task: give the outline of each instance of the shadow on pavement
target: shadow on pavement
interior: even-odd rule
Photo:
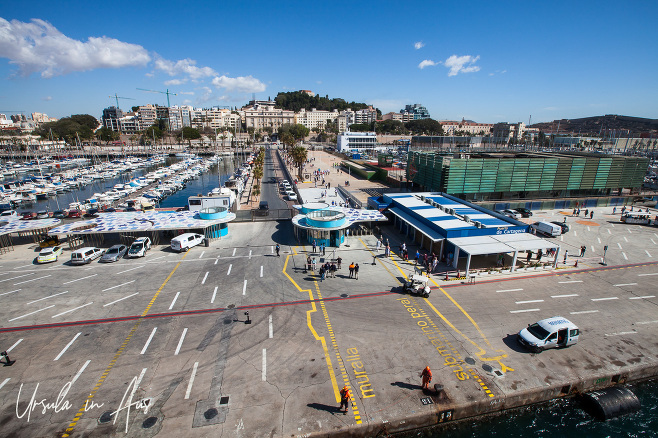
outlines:
[[[423,389],[421,385],[412,384],[404,382],[397,381],[390,384],[393,386],[397,386],[404,389],[413,390],[419,390]]]
[[[507,347],[516,352],[521,353],[533,353],[520,345],[519,344],[517,340],[517,334],[508,334],[507,336],[503,338],[503,341]]]
[[[319,403],[308,403],[307,406],[314,409],[321,411],[325,411],[331,413],[336,413],[341,412],[339,407],[338,407],[334,405],[327,405]]]

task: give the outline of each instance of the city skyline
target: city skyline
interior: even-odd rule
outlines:
[[[658,60],[651,44],[658,36],[650,20],[658,9],[654,3],[633,2],[621,10],[614,2],[554,3],[547,5],[469,3],[468,11],[457,4],[428,4],[402,10],[386,3],[377,6],[337,3],[308,7],[304,3],[290,2],[273,6],[264,2],[218,5],[169,3],[167,9],[150,2],[101,4],[90,13],[86,4],[76,2],[63,9],[60,5],[36,1],[25,7],[15,3],[4,5],[0,25],[0,114],[41,112],[59,118],[84,112],[99,118],[103,109],[116,104],[113,94],[135,100],[119,100],[121,109],[149,103],[167,105],[167,95],[141,91],[137,88],[172,92],[171,105],[216,106],[243,106],[253,94],[262,101],[280,92],[306,89],[322,95],[371,104],[385,113],[421,102],[435,120],[473,120],[484,123],[507,122],[537,122],[611,114],[658,118],[656,82],[652,74]]]

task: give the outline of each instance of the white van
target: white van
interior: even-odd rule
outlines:
[[[181,252],[189,250],[189,249],[202,243],[204,238],[204,236],[194,233],[185,233],[171,239],[171,249],[175,251]]]
[[[531,225],[531,228],[535,229],[539,233],[552,237],[556,237],[562,235],[562,228],[558,225],[545,221],[540,221],[542,222],[537,222]]]
[[[565,318],[558,316],[542,320],[530,325],[518,333],[517,338],[518,342],[525,347],[537,353],[550,348],[567,347],[578,342],[579,338],[579,330],[577,326]]]
[[[96,247],[85,247],[79,249],[72,252],[71,257],[71,264],[74,265],[87,264],[103,255],[104,250]]]

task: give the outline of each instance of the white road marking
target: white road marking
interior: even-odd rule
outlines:
[[[206,273],[203,279],[201,284],[205,284],[207,278],[209,274],[209,272],[206,272]]]
[[[234,248],[233,253],[232,251],[232,256],[236,256],[235,255],[237,248]]]
[[[647,273],[643,274],[639,274],[637,275],[641,277],[644,276],[649,276],[658,275],[658,273]]]
[[[115,274],[115,275],[119,275],[124,273],[127,272],[142,268],[146,266],[147,265],[140,265],[142,266],[137,266],[137,267],[122,271]]]
[[[562,284],[578,283],[582,283],[584,281],[580,280],[571,280],[569,281],[561,281],[557,283]]]
[[[602,243],[600,237],[597,237],[598,243],[601,244]]]
[[[573,315],[578,314],[584,314],[593,313],[597,313],[600,311],[598,310],[590,310],[586,311],[581,311],[575,312],[571,312],[569,313]]]
[[[632,233],[630,228],[628,229],[627,229],[630,235]]]
[[[628,241],[626,237],[627,236],[622,236],[626,243],[628,243]]]
[[[218,261],[218,259],[216,259],[214,263],[214,265],[217,265]]]
[[[2,296],[18,292],[22,290],[23,289],[18,289],[16,290],[15,290],[7,292],[0,294],[0,296]]]
[[[630,286],[637,285],[637,283],[630,283],[626,284],[618,284],[612,285],[616,287]]]
[[[652,257],[650,253],[649,254],[648,250],[645,250],[645,254],[646,253],[648,257]]]
[[[213,294],[211,300],[211,304],[214,303],[216,296],[218,288],[218,287],[217,285],[214,289]]]
[[[518,313],[533,312],[540,311],[540,309],[536,308],[532,309],[528,309],[518,310],[510,311],[510,313]]]
[[[194,362],[193,368],[190,379],[188,383],[188,384],[184,399],[189,399],[195,377],[196,371],[197,373],[198,362]]]
[[[574,230],[574,236],[577,237],[577,232],[578,231]]]
[[[627,331],[625,332],[621,332],[608,334],[604,334],[604,336],[608,337],[613,336],[618,336],[632,334],[637,334],[637,331]]]
[[[273,338],[273,327],[272,316],[270,313],[269,318],[269,338]]]
[[[656,245],[656,242],[652,239],[650,239],[653,244]]]
[[[613,300],[617,300],[620,298],[616,297],[603,297],[605,298],[600,298],[590,299],[593,301],[600,301]]]
[[[591,245],[591,251],[594,252],[595,252],[595,249],[593,245]]]
[[[20,338],[19,340],[15,342],[12,346],[5,350],[6,352],[10,352],[23,341],[23,338]]]
[[[274,246],[271,246],[271,254],[275,253],[274,252]]]
[[[134,280],[121,284],[105,289],[100,292],[103,292],[108,291],[119,287],[124,286],[128,284],[130,284],[136,281],[137,280]]]
[[[560,240],[563,241],[564,241],[564,236],[562,235],[560,235]]]
[[[11,380],[11,378],[7,378],[1,383],[0,384],[0,389],[2,389],[6,384],[7,383]]]
[[[615,228],[615,225],[614,224],[610,224],[612,228]]]
[[[81,334],[81,332],[78,332],[73,338],[61,351],[56,357],[54,360],[54,361],[58,361],[61,357],[70,347],[73,343]]]
[[[230,275],[231,270],[232,268],[232,264],[230,264],[226,275]]]
[[[12,280],[35,274],[33,271],[32,273],[30,273],[14,277],[2,280],[0,280],[0,282],[3,282]]]
[[[63,312],[53,316],[51,317],[54,318],[70,313],[74,311],[85,307],[89,305],[93,304],[93,302],[90,302],[83,305]]]
[[[153,259],[149,259],[149,263],[150,262],[161,259],[161,258],[165,258],[167,256],[161,256]],[[174,255],[176,254],[171,254]]]
[[[630,297],[629,299],[633,300],[642,299],[646,299],[655,298],[655,295],[650,295],[646,296]]]
[[[507,292],[520,291],[524,290],[521,288],[517,288],[519,289],[515,289],[499,290],[495,291],[499,293],[503,292]]]
[[[182,345],[187,332],[188,328],[184,328],[184,329],[181,335],[179,342],[175,351],[174,355],[178,355],[180,351]]]
[[[245,278],[243,288],[243,293],[241,294],[246,295],[247,281]]]
[[[590,228],[590,226],[587,226],[587,231],[591,231]]]
[[[85,363],[76,374],[70,382],[72,387],[74,382],[75,383],[82,373],[84,371],[91,361],[92,360],[87,360]]]
[[[576,297],[580,295],[576,294],[564,294],[562,295],[555,295],[550,297],[553,298],[561,298],[572,297]]]
[[[262,362],[262,381],[266,381],[266,349],[263,349]]]
[[[515,304],[524,304],[533,303],[544,302],[543,298],[538,300],[534,300],[520,301],[515,302]]]
[[[654,233],[654,235],[657,239],[658,238],[658,234]]]
[[[260,271],[260,276],[262,279],[263,275],[263,267],[261,264]]]
[[[46,297],[31,301],[25,304],[32,304],[36,302],[44,300],[49,299],[56,296],[68,293],[70,291],[66,291],[62,292],[52,295]]]
[[[140,353],[142,356],[146,352],[148,347],[154,336],[157,329],[157,327],[154,327],[152,331],[143,348]]]
[[[610,229],[607,229],[608,234],[612,234],[611,233]]]
[[[177,292],[170,306],[169,305],[169,310],[173,310],[172,309],[174,306],[177,299],[180,294],[180,290],[179,292]]]
[[[205,253],[205,251],[202,251],[202,252],[199,257],[199,259],[201,259]]]
[[[107,307],[108,306],[116,303],[134,296],[139,294],[138,292],[133,294],[132,294],[128,296],[118,299],[112,302],[108,303],[104,305],[103,306],[103,307]]]
[[[617,243],[618,247],[620,250],[623,249],[620,243],[618,241]]]
[[[49,306],[35,311],[21,316],[10,319],[8,322],[11,322],[34,314],[48,309],[53,307],[56,305],[51,305]]]
[[[655,320],[651,321],[646,321],[638,322],[635,324],[644,325],[649,324],[658,323],[658,320]]]
[[[36,278],[28,280],[22,281],[23,282],[14,283],[14,287],[16,285],[23,284],[29,282],[35,281],[46,278],[51,276],[52,275],[47,275],[45,276]]]
[[[79,281],[93,277],[98,275],[99,274],[95,274],[88,276],[84,277],[74,280],[63,283],[64,284],[68,284]]]
[[[252,257],[252,249],[251,251],[250,249],[248,258],[251,259]]]
[[[625,260],[628,260],[628,258],[625,253],[626,252],[622,252],[622,256],[623,256]]]

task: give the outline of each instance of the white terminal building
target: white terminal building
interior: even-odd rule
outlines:
[[[377,142],[376,132],[344,132],[337,136],[337,152],[347,152],[351,151],[358,152],[368,150],[384,150],[388,148],[385,146],[380,146]]]

